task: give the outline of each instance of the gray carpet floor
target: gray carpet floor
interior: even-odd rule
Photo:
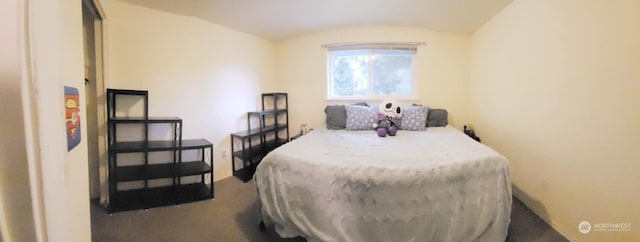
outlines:
[[[268,227],[266,231],[261,232],[258,226],[257,200],[255,186],[253,182],[244,183],[233,177],[229,177],[215,183],[215,199],[174,206],[161,207],[144,210],[127,211],[110,214],[106,213],[102,207],[95,203],[91,204],[91,215],[92,241],[97,242],[197,242],[203,241],[238,242],[250,241],[255,242],[291,242],[306,241],[303,237],[283,239],[279,237],[272,227]],[[554,230],[514,197],[511,221],[507,241],[526,241],[543,242],[568,241]]]

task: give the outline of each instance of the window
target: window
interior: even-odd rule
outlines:
[[[348,45],[328,46],[328,99],[347,99],[358,98],[379,99],[391,97],[398,98],[407,98],[413,96],[412,66],[414,55],[416,51],[416,44],[352,44]]]

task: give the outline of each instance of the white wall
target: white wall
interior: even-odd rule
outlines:
[[[571,240],[580,241],[640,241],[640,171],[640,28],[639,1],[516,0],[472,36],[472,67],[471,100],[472,120],[484,142],[506,156],[511,162],[512,179],[517,195],[535,211]],[[578,224],[582,221],[594,223],[632,223],[632,232],[591,232],[585,235],[578,232]]]
[[[118,1],[102,1],[109,23],[106,30],[108,34],[108,64],[109,88],[149,90],[149,115],[154,116],[177,116],[183,119],[183,138],[205,138],[214,144],[214,179],[217,180],[231,176],[231,160],[229,155],[223,157],[222,152],[230,150],[230,133],[246,129],[246,112],[260,109],[259,103],[260,93],[274,91],[275,63],[275,45],[268,41],[193,17],[172,14]]]
[[[467,84],[469,77],[469,68],[470,40],[467,36],[433,31],[421,28],[417,28],[382,26],[372,26],[343,29],[314,33],[286,40],[277,44],[277,78],[279,90],[289,93],[290,132],[295,135],[298,131],[301,123],[306,123],[314,127],[324,126],[325,118],[324,107],[328,104],[335,103],[327,101],[327,51],[320,45],[327,44],[349,42],[383,41],[388,42],[396,41],[401,42],[426,42],[427,46],[420,46],[414,61],[417,67],[414,71],[418,92],[416,102],[436,108],[444,108],[449,110],[449,122],[459,128],[469,121],[468,111]],[[379,101],[367,100],[370,105],[378,105]]]
[[[30,189],[29,172],[27,160],[27,149],[25,145],[25,131],[22,105],[19,36],[19,29],[23,28],[19,20],[20,12],[24,12],[23,6],[19,7],[18,0],[0,1],[0,101],[0,115],[1,119],[0,124],[0,169],[0,241],[36,241],[36,234]]]

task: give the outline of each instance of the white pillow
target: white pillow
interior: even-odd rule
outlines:
[[[377,118],[377,107],[373,107],[352,105],[345,105],[346,115],[346,130],[372,130],[373,126],[372,125],[376,122]]]
[[[421,131],[426,130],[426,126],[428,114],[428,107],[424,106],[411,106],[402,108],[403,112],[403,115],[398,129],[417,131]]]

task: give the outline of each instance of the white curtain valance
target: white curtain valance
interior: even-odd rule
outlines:
[[[349,43],[342,43],[328,44],[322,45],[323,48],[327,48],[330,51],[346,50],[367,49],[392,50],[398,50],[417,51],[417,47],[420,45],[427,45],[423,42],[353,42]]]

